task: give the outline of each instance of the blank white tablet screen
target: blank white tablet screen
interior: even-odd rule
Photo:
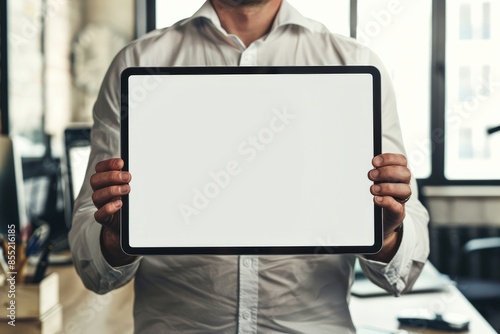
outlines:
[[[128,161],[132,178],[129,199],[129,243],[131,247],[251,247],[320,246],[369,246],[374,244],[374,214],[372,197],[369,191],[371,183],[367,177],[373,155],[373,80],[370,74],[316,74],[146,75],[129,76]]]

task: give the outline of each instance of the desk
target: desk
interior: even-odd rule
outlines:
[[[60,301],[63,306],[63,333],[74,334],[87,334],[108,333],[125,334],[133,332],[133,317],[132,313],[133,293],[133,283],[104,295],[98,295],[85,289],[73,266],[50,267],[48,272],[57,271],[60,276]],[[401,309],[422,307],[437,311],[442,310],[467,314],[471,319],[469,334],[492,334],[496,333],[491,327],[454,286],[450,286],[445,292],[409,294],[398,298],[386,296],[363,298],[352,297],[350,306],[353,319],[357,326],[367,325],[387,329],[398,329],[398,324],[395,315]],[[420,330],[410,329],[416,333],[431,333],[442,334],[446,332],[437,332],[424,329]]]
[[[450,312],[466,315],[470,320],[469,333],[474,334],[495,334],[496,332],[454,285],[450,284],[442,291],[437,292],[415,293],[407,294],[397,298],[392,296],[360,297],[351,296],[350,308],[353,320],[356,326],[370,326],[378,328],[392,330],[400,328],[412,333],[444,334],[448,332],[440,331],[435,331],[423,328],[399,327],[396,315],[400,310],[421,308],[436,312]],[[429,261],[423,269],[429,273],[439,276],[439,273]]]
[[[390,296],[373,297],[363,298],[352,297],[350,307],[353,319],[356,326],[371,326],[384,329],[398,329],[399,324],[396,318],[398,311],[405,309],[420,308],[424,308],[435,311],[446,311],[463,314],[470,318],[469,333],[476,334],[495,334],[496,332],[458,290],[455,286],[449,286],[447,291],[440,292],[408,294],[397,298]],[[428,330],[424,328],[420,329],[416,328],[406,328],[400,327],[412,333],[442,334],[448,332]]]

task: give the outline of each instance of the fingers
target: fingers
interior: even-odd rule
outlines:
[[[405,156],[400,154],[396,154],[384,153],[373,158],[372,163],[375,168],[368,172],[368,178],[375,183],[370,187],[371,195],[374,195],[374,203],[383,208],[384,228],[385,235],[390,235],[402,222],[405,216],[405,207],[404,203],[408,200],[412,193],[411,188],[409,184],[411,179],[411,173],[407,166],[407,160]]]
[[[98,162],[95,167],[96,173],[90,177],[90,184],[93,190],[92,200],[97,210],[94,214],[95,220],[99,223],[110,228],[115,232],[119,232],[119,215],[117,214],[123,206],[121,196],[127,195],[130,191],[129,183],[131,179],[131,173],[121,170],[124,166],[123,160],[118,158]]]
[[[98,162],[95,167],[95,171],[98,173],[107,171],[116,170],[120,170],[123,168],[124,164],[123,160],[119,158],[113,158],[111,159],[110,159]]]
[[[383,182],[404,183],[409,183],[411,178],[411,172],[407,167],[403,166],[385,166],[383,167],[379,167],[370,171],[368,175],[369,179],[377,183]]]
[[[379,206],[383,208],[384,234],[387,235],[392,233],[403,221],[405,217],[405,206],[390,196],[374,196],[374,203]]]
[[[127,195],[130,191],[130,186],[127,184],[123,184],[125,185],[111,186],[96,190],[92,195],[92,200],[95,206],[99,209],[108,203],[120,198],[122,196]]]
[[[384,153],[386,154],[381,154],[373,158],[372,163],[375,168],[371,170],[368,174],[369,179],[377,183],[387,182],[398,183],[409,183],[411,178],[411,173],[407,166],[407,160],[405,156],[400,154],[396,154]]]
[[[121,200],[118,199],[111,202],[110,202],[103,206],[95,212],[94,217],[95,218],[97,222],[103,223],[107,223],[111,217],[121,209],[122,205],[123,205]]]
[[[100,208],[94,213],[94,217],[97,222],[105,226],[109,227],[116,232],[119,232],[119,221],[117,213],[122,208],[123,203],[120,199],[116,199],[111,202],[109,202]]]
[[[379,184],[375,184],[371,186],[370,190],[373,195],[378,196],[388,196],[393,197],[397,201],[402,204],[410,197],[412,193],[411,188],[408,184],[400,183],[381,183]]]
[[[373,158],[372,163],[375,168],[387,166],[402,166],[406,167],[407,165],[407,160],[405,156],[401,154],[385,153],[377,156]]]
[[[91,186],[94,191],[106,187],[121,185],[128,184],[131,180],[131,173],[124,171],[105,171],[101,172],[97,172],[91,176],[90,181]]]
[[[96,173],[90,177],[90,183],[93,190],[99,189],[115,185],[119,185],[128,183],[131,179],[131,174],[127,172],[120,170],[123,168],[124,164],[123,160],[118,158],[114,158],[107,160],[101,161],[96,164],[95,169]]]
[[[412,193],[411,189],[409,185],[411,178],[411,173],[407,166],[407,161],[405,156],[398,154],[389,154],[387,153],[376,156],[373,160],[373,165],[376,167],[368,173],[368,178],[376,183],[371,186],[371,193],[376,196],[392,196],[398,203],[403,204],[408,200]]]

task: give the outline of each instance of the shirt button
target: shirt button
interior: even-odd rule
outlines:
[[[249,311],[244,311],[242,315],[243,319],[248,320],[251,318],[251,312]]]
[[[246,257],[243,261],[243,265],[246,267],[250,267],[251,265],[251,260],[247,258]]]

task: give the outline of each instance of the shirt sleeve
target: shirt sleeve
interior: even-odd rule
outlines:
[[[120,74],[125,65],[124,50],[117,55],[112,63],[105,77],[93,110],[94,123],[91,132],[91,151],[83,186],[75,202],[72,224],[69,234],[69,242],[75,267],[85,286],[89,289],[100,294],[106,293],[127,283],[134,277],[142,258],[137,258],[133,263],[119,267],[113,267],[107,263],[102,254],[100,246],[100,237],[101,225],[95,221],[94,214],[96,210],[91,198],[92,192],[90,185],[90,176],[94,173],[96,162],[120,156]]]
[[[429,238],[427,225],[429,220],[428,212],[418,199],[418,190],[415,178],[412,176],[410,184],[412,191],[412,195],[409,201],[405,204],[406,210],[402,240],[397,252],[393,258],[388,264],[370,260],[360,256],[360,264],[366,276],[376,284],[397,296],[402,293],[410,290],[418,277],[429,255]],[[369,63],[377,67],[381,73],[382,83],[382,152],[387,153],[398,153],[406,155],[397,112],[397,104],[393,88],[388,75],[380,59],[370,51]]]

